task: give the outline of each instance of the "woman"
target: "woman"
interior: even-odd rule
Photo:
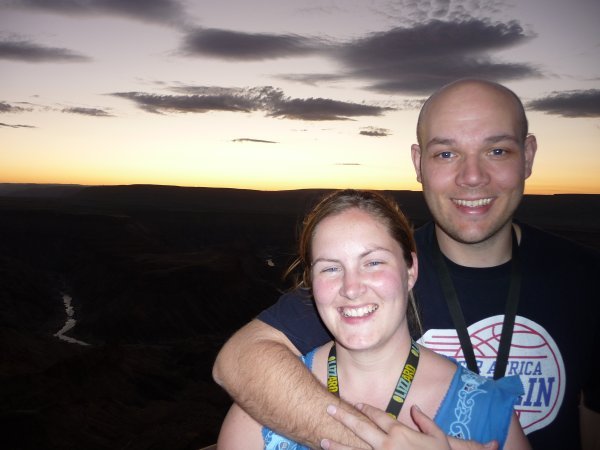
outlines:
[[[303,268],[302,285],[311,288],[319,315],[336,341],[315,349],[303,357],[303,361],[328,389],[352,404],[365,403],[378,407],[409,427],[419,429],[405,403],[416,405],[448,435],[483,442],[495,439],[505,449],[526,449],[529,445],[514,413],[513,406],[523,391],[518,377],[508,377],[495,382],[472,373],[450,360],[416,344],[411,338],[411,323],[418,323],[415,305],[410,291],[416,280],[418,267],[411,227],[395,202],[376,192],[347,190],[336,192],[323,199],[306,217],[299,243],[299,258],[291,269],[299,266]],[[248,449],[303,448],[255,422],[234,404],[222,427],[218,444],[220,450],[243,448]],[[448,448],[448,441],[440,443],[440,448]]]

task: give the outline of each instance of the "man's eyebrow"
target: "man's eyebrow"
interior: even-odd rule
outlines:
[[[499,135],[490,136],[484,139],[484,142],[488,144],[493,144],[507,140],[519,143],[519,139],[513,135],[509,134],[501,134]],[[427,143],[426,147],[433,145],[452,146],[456,144],[456,142],[454,139],[438,137],[434,137]]]
[[[455,144],[455,139],[434,137],[429,141],[427,142],[426,147],[428,147],[432,145],[439,145],[450,146]]]
[[[519,143],[519,139],[513,135],[507,134],[502,134],[500,135],[491,136],[485,139],[486,144],[487,143],[496,143],[507,140]]]

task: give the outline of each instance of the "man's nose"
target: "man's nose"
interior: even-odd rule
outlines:
[[[486,184],[489,180],[489,174],[485,162],[477,155],[464,157],[460,164],[460,166],[456,181],[459,186],[476,187]]]

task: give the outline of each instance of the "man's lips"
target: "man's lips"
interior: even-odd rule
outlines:
[[[481,207],[489,205],[492,201],[494,199],[490,198],[481,198],[479,199],[472,200],[458,199],[453,199],[453,202],[457,205],[461,207],[474,208]]]

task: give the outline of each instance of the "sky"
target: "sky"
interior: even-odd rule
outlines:
[[[410,158],[419,108],[430,92],[460,77],[482,77],[502,83],[516,92],[526,105],[531,131],[539,140],[533,174],[526,183],[526,194],[600,193],[600,0],[589,0],[130,0],[0,0],[0,183],[54,183],[96,185],[139,184],[243,188],[265,190],[348,187],[397,190],[420,190]]]

